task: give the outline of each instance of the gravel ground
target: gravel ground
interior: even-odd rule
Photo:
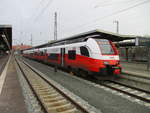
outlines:
[[[105,89],[95,87],[95,86],[88,83],[79,78],[71,76],[62,72],[59,72],[59,70],[56,74],[54,71],[54,69],[49,66],[33,61],[26,59],[27,62],[31,65],[36,68],[40,71],[45,74],[49,77],[69,90],[86,101],[90,104],[99,109],[104,113],[150,113],[150,108],[146,107],[143,105],[138,104],[120,96],[114,94],[109,91],[103,90]]]

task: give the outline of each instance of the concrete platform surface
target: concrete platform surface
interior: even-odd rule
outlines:
[[[2,57],[1,55],[0,60],[0,76],[4,68],[9,56],[4,56]]]
[[[150,70],[147,70],[147,64],[145,63],[129,62],[121,62],[122,68],[122,72],[128,74],[139,76],[141,77],[150,79]]]
[[[2,91],[0,95],[0,113],[27,113],[27,111],[25,105],[24,98],[22,92],[21,87],[19,83],[15,67],[14,63],[14,59],[11,59],[10,61],[6,75],[5,81],[3,86]]]

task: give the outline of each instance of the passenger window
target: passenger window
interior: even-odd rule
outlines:
[[[74,50],[69,50],[68,53],[68,59],[75,60],[76,58],[76,51]]]
[[[87,48],[83,46],[81,47],[80,48],[81,55],[89,57],[89,52]]]
[[[58,56],[60,56],[56,53],[50,53],[50,55],[48,57],[49,59],[54,60],[58,60]]]
[[[45,48],[44,53],[47,53],[47,50]]]
[[[42,50],[40,55],[43,56],[44,54]]]

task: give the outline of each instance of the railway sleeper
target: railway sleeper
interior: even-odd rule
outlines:
[[[35,88],[34,86],[35,90],[42,91],[46,91],[44,90],[49,91],[51,92],[56,90],[53,89],[51,88],[36,88],[38,87]]]
[[[42,93],[51,93],[49,94],[57,93],[55,90],[37,90],[37,92]]]
[[[42,87],[35,87],[37,86],[33,87],[38,90],[55,90],[53,88],[49,87],[44,87],[40,86]]]
[[[59,94],[55,95],[42,95],[42,98],[54,98],[61,97],[61,95],[57,95]]]
[[[62,99],[64,99],[64,97],[60,96],[59,96],[52,98],[52,97],[48,95],[46,96],[41,97],[44,99],[49,99],[51,101]]]
[[[61,105],[69,103],[66,99],[62,99],[60,100],[54,101],[52,102],[47,100],[46,99],[45,104],[47,101],[48,105],[54,106]]]
[[[54,102],[59,101],[65,99],[63,98],[43,98],[43,101],[48,102]]]
[[[75,108],[71,109],[70,109],[66,111],[58,112],[61,113],[83,113],[81,112],[80,112]]]
[[[58,93],[54,90],[48,90],[50,89],[46,90],[41,90],[35,89],[39,92],[43,92],[53,94],[54,93]]]
[[[63,112],[69,110],[76,108],[75,107],[69,103],[64,105],[50,106],[48,107],[48,111],[54,110],[58,112],[62,112],[63,110]]]
[[[43,94],[40,94],[41,97],[45,96],[49,96],[49,98],[54,98],[59,96],[61,95],[57,93],[55,94],[45,94],[47,95]]]

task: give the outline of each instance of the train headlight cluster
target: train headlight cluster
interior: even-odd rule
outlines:
[[[104,64],[107,65],[110,63],[108,61],[104,61]]]

